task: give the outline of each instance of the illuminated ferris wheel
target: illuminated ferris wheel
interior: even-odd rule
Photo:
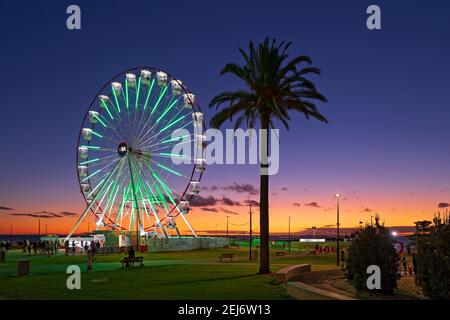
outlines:
[[[205,167],[204,151],[206,144],[206,137],[202,134],[204,127],[203,115],[194,96],[183,83],[165,72],[148,67],[129,70],[118,75],[102,87],[87,110],[79,134],[77,150],[77,169],[80,188],[87,206],[67,238],[72,235],[89,212],[95,215],[97,229],[105,229],[135,231],[141,234],[166,238],[181,235],[177,224],[181,221],[196,238],[196,233],[187,219],[190,198],[199,193],[199,183]],[[188,155],[172,153],[173,147],[183,145],[194,146]],[[174,133],[189,132],[183,135]]]

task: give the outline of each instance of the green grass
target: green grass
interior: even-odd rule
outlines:
[[[31,275],[23,277],[15,276],[17,260],[29,257],[22,252],[12,251],[8,253],[7,263],[0,264],[0,298],[5,299],[287,299],[283,285],[274,284],[273,275],[256,275],[258,268],[257,262],[248,260],[248,250],[242,249],[218,249],[173,253],[143,253],[145,267],[121,269],[120,261],[123,254],[98,255],[94,264],[94,271],[86,272],[86,256],[65,256],[61,254],[52,257],[40,256],[31,256]],[[311,263],[314,270],[334,268],[335,256],[310,256],[294,255],[276,258],[272,252],[271,271],[276,271],[288,265],[300,263]],[[66,268],[73,264],[79,265],[82,271],[81,290],[68,290],[66,286],[67,275]],[[236,258],[234,262],[219,263],[217,257],[224,252],[233,252]]]

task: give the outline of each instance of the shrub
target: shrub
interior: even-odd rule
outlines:
[[[419,284],[422,288],[424,295],[434,299],[450,299],[450,223],[441,223],[440,219],[435,219],[435,224],[430,229],[428,234],[418,234],[417,268]]]
[[[366,282],[370,274],[367,274],[367,267],[371,265],[376,265],[380,267],[381,275],[381,287],[380,291],[384,293],[392,293],[397,284],[397,272],[399,264],[399,257],[394,247],[394,243],[389,233],[388,229],[381,225],[377,222],[376,226],[367,226],[355,234],[348,250],[347,269],[347,277],[355,288],[359,291],[363,290],[367,290]]]

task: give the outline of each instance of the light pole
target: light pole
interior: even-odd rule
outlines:
[[[40,232],[40,227],[41,223],[40,225],[41,220],[40,222],[41,216],[41,212],[39,212],[38,221],[38,235],[40,239],[41,230]]]
[[[229,246],[229,216],[226,216],[227,220],[226,234],[227,240],[227,246]]]
[[[338,267],[340,264],[340,258],[339,241],[340,241],[339,232],[340,225],[339,220],[339,204],[340,194],[338,193],[336,194],[337,204],[337,235],[336,252],[336,256],[337,260],[336,261]]]
[[[251,211],[252,205],[250,204],[246,206],[249,206],[250,213],[250,219],[249,236],[249,260],[252,260],[252,209]]]
[[[289,216],[288,219],[288,251],[290,254],[291,250],[291,235],[290,228],[291,220],[291,216]]]

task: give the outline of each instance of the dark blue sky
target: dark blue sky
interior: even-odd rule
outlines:
[[[427,184],[436,184],[436,190],[448,187],[450,155],[448,125],[450,117],[450,61],[450,3],[446,1],[293,1],[30,1],[16,0],[0,2],[1,127],[2,146],[0,173],[0,205],[19,207],[22,201],[35,204],[36,209],[45,209],[43,205],[61,207],[67,202],[83,204],[76,185],[75,152],[78,133],[84,113],[98,89],[116,73],[132,67],[149,65],[165,69],[186,83],[197,96],[209,119],[212,112],[206,108],[211,97],[221,91],[240,87],[239,82],[229,76],[220,77],[219,72],[226,62],[241,61],[236,47],[246,46],[249,40],[260,41],[266,36],[292,41],[291,55],[306,54],[312,57],[314,65],[322,69],[323,75],[314,79],[330,101],[320,109],[329,119],[329,125],[307,121],[299,115],[294,117],[291,132],[281,131],[281,172],[271,180],[274,187],[309,188],[320,194],[338,190],[395,191],[402,187],[402,192],[424,192]],[[224,168],[216,165],[205,177],[206,184],[237,181],[258,183],[257,167]],[[66,6],[77,3],[82,9],[82,31],[66,30]],[[366,7],[377,3],[382,9],[382,31],[366,30]]]

